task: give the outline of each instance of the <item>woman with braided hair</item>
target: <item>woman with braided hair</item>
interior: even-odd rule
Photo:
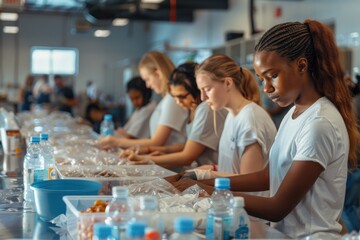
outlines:
[[[324,239],[339,238],[339,234],[342,228],[338,221],[343,207],[348,166],[355,163],[359,136],[357,128],[355,115],[352,109],[351,96],[343,76],[336,45],[331,30],[321,23],[313,20],[305,20],[305,23],[295,22],[282,23],[273,27],[265,33],[255,47],[254,64],[255,71],[264,86],[264,91],[273,101],[282,106],[294,105],[283,119],[270,152],[269,163],[266,169],[252,174],[231,177],[231,188],[236,194],[244,197],[246,210],[251,215],[271,221],[276,228],[293,238],[311,237]],[[249,195],[237,191],[261,191],[270,189],[270,198]],[[176,185],[185,185],[180,182]]]

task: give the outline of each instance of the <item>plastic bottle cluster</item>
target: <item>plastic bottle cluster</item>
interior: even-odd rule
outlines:
[[[157,198],[153,196],[140,196],[139,201],[138,208],[135,213],[129,202],[128,190],[127,187],[117,186],[112,188],[113,197],[105,210],[107,217],[104,224],[98,223],[94,225],[93,232],[94,239],[98,240],[103,239],[113,240],[120,239],[134,239],[138,240],[142,239],[151,240],[161,240],[164,232],[164,223],[160,217]],[[176,240],[184,239],[189,240],[197,240],[198,238],[193,234],[194,228],[194,219],[181,217],[175,220],[174,225],[175,233],[172,234],[169,239]]]
[[[23,176],[24,188],[24,207],[29,210],[33,210],[34,205],[33,194],[30,188],[31,184],[36,182],[55,179],[57,178],[55,170],[55,161],[53,155],[53,150],[52,146],[48,143],[48,134],[43,133],[38,136],[32,136],[29,143],[27,147],[27,151],[24,158]]]
[[[248,215],[244,209],[244,199],[241,197],[234,197],[230,190],[230,180],[227,178],[215,178],[215,190],[211,196],[210,202],[211,204],[211,208],[209,208],[207,216],[206,231],[206,239],[215,240],[227,240],[232,238],[237,239],[248,239],[250,232],[250,228]]]

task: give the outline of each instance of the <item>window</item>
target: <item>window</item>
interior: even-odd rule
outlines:
[[[73,48],[60,48],[38,47],[33,47],[31,50],[31,74],[51,74],[72,75],[76,75],[78,72],[78,50]]]

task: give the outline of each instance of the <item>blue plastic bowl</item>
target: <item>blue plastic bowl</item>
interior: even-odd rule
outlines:
[[[41,220],[45,221],[49,221],[61,214],[65,214],[66,206],[62,199],[63,199],[63,196],[74,195],[98,195],[100,189],[102,185],[100,183],[86,180],[72,179],[58,179],[56,180],[52,180],[37,182],[32,184],[31,187],[34,193],[34,199],[35,203],[36,211]]]

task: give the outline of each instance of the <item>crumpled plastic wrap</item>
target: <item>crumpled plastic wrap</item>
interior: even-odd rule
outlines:
[[[72,178],[76,177],[95,178],[110,178],[129,177],[133,177],[134,179],[138,179],[150,177],[154,178],[159,177],[164,177],[169,176],[174,173],[156,165],[129,165],[115,166],[103,165],[99,165],[69,165],[57,166],[57,168],[60,178]]]
[[[114,154],[103,152],[95,152],[93,153],[81,153],[73,154],[75,153],[56,154],[55,156],[55,160],[57,165],[70,165],[74,166],[83,165],[98,165],[96,166],[103,165],[126,165],[128,161],[126,159],[122,159],[116,155]]]

